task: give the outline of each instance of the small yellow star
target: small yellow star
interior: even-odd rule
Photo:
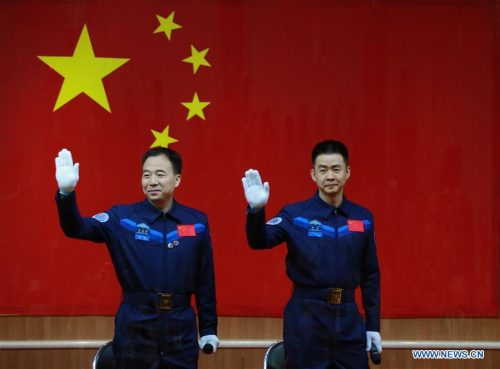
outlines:
[[[170,40],[172,31],[178,29],[182,28],[183,27],[173,22],[173,20],[175,12],[173,10],[167,18],[160,17],[162,16],[156,15],[156,16],[160,24],[156,29],[154,32],[155,33],[165,32],[165,34],[168,40]]]
[[[193,74],[197,74],[196,73],[200,66],[204,66],[211,67],[211,66],[205,58],[209,50],[209,48],[199,51],[192,45],[191,46],[191,56],[187,58],[182,60],[183,62],[192,63],[193,65]]]
[[[151,129],[151,131],[155,137],[155,141],[153,143],[150,147],[151,148],[159,146],[161,147],[165,147],[167,148],[169,144],[173,143],[178,142],[178,140],[174,138],[169,136],[169,126],[167,125],[166,127],[161,133]]]
[[[95,57],[88,31],[86,25],[84,25],[78,41],[72,56],[39,56],[37,57],[65,78],[61,88],[55,105],[53,111],[58,109],[77,96],[84,93],[109,112],[111,112],[102,79],[112,72],[130,60],[123,58],[111,58]]]
[[[192,102],[182,102],[181,104],[189,110],[188,115],[186,120],[188,120],[192,118],[192,117],[196,115],[200,117],[204,120],[205,120],[205,115],[204,117],[203,109],[208,106],[211,102],[200,102],[200,101],[196,92],[195,93]]]

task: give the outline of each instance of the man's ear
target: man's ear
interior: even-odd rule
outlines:
[[[182,175],[179,174],[175,175],[175,187],[178,187],[180,184],[181,180],[181,176]]]
[[[311,178],[315,183],[317,182],[315,176],[315,172],[314,168],[311,168],[310,172]]]

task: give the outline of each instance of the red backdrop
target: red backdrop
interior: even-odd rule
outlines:
[[[341,139],[350,147],[352,172],[346,195],[374,211],[382,276],[382,310],[384,317],[453,316],[496,316],[498,312],[499,241],[499,182],[498,47],[495,1],[204,1],[4,1],[0,3],[0,154],[1,180],[0,209],[0,314],[112,314],[118,303],[120,291],[105,246],[65,238],[58,226],[55,204],[54,158],[60,149],[67,146],[81,166],[77,190],[82,213],[92,215],[118,203],[141,200],[140,155],[155,141],[151,130],[162,132],[168,124],[170,135],[179,141],[168,146],[182,153],[185,163],[182,183],[176,194],[178,200],[208,213],[214,242],[219,313],[223,315],[280,315],[291,288],[284,274],[285,247],[259,252],[249,250],[244,235],[245,204],[240,179],[246,169],[256,167],[271,186],[269,218],[285,204],[312,196],[315,187],[308,174],[310,151],[315,142],[328,138]],[[85,23],[96,57],[131,59],[103,79],[111,113],[82,93],[53,112],[64,79],[37,56],[72,56]],[[173,10],[180,29],[173,30],[169,41],[164,33],[153,33],[159,24],[156,14],[166,18]],[[187,121],[188,110],[180,102],[191,102],[195,91],[208,106],[203,109],[205,119],[195,116]],[[190,46],[207,51],[206,59],[211,66],[201,66],[195,75],[191,64],[181,61],[191,55]]]

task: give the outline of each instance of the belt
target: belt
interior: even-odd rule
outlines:
[[[191,295],[189,294],[154,293],[136,292],[123,292],[122,297],[122,302],[127,304],[140,306],[144,305],[152,307],[162,311],[177,308],[185,308],[190,306],[191,302]]]
[[[294,296],[309,298],[320,300],[332,304],[338,304],[354,302],[354,289],[330,288],[319,288],[298,286],[294,286],[293,291]]]

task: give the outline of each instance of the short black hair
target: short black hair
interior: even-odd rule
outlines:
[[[142,166],[149,157],[159,156],[160,155],[164,155],[168,158],[171,163],[173,168],[174,174],[181,174],[182,168],[182,159],[180,155],[175,151],[171,149],[162,147],[156,147],[148,150],[143,154],[142,161]]]
[[[346,165],[347,166],[349,162],[349,157],[347,148],[342,142],[334,140],[325,140],[315,145],[312,151],[312,165],[314,169],[316,159],[319,155],[324,154],[340,154],[343,158]]]

